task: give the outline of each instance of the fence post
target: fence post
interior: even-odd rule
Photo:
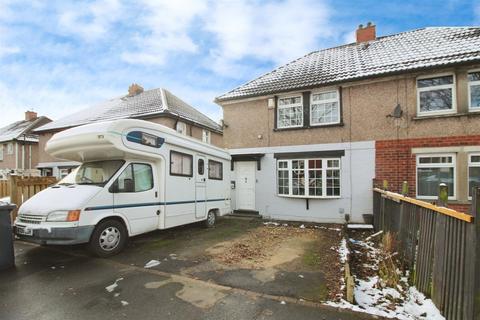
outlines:
[[[472,208],[471,213],[474,218],[473,223],[467,231],[467,251],[466,276],[466,284],[467,288],[465,290],[469,298],[468,302],[464,306],[464,313],[467,319],[480,319],[480,275],[478,271],[480,267],[480,188],[475,186],[472,190]]]
[[[20,202],[19,204],[19,197],[17,185],[17,176],[12,175],[9,177],[10,191],[10,202],[16,204],[16,209],[11,212],[11,218],[13,222],[15,220],[18,209],[21,204]]]

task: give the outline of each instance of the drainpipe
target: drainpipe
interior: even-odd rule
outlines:
[[[18,167],[18,141],[16,141],[15,144],[15,168],[17,171]]]

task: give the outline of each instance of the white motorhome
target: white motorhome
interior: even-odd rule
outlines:
[[[69,177],[33,196],[20,207],[15,224],[16,235],[25,240],[45,244],[71,244],[88,243],[93,253],[99,256],[107,256],[115,254],[122,250],[129,236],[133,236],[152,231],[202,221],[208,226],[213,226],[217,217],[230,212],[230,154],[224,150],[180,134],[164,126],[141,120],[126,119],[80,126],[55,134],[47,144],[46,151],[54,157],[83,163]]]

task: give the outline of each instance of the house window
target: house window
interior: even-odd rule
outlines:
[[[181,134],[186,135],[187,135],[187,128],[186,123],[178,121],[176,125],[176,131]]]
[[[13,153],[13,143],[8,143],[7,146],[7,155],[12,155]]]
[[[3,161],[4,159],[4,148],[3,144],[0,144],[0,161]]]
[[[223,164],[220,162],[212,160],[209,160],[208,163],[208,178],[210,179],[219,180],[223,180]]]
[[[339,95],[337,90],[325,92],[312,93],[311,97],[310,114],[310,125],[317,125],[334,124],[340,122],[340,112]]]
[[[203,129],[202,132],[202,141],[209,144],[211,143],[211,138],[210,131]]]
[[[472,72],[468,73],[468,83],[469,103],[469,107],[470,111],[480,111],[480,71],[474,71],[476,72]]]
[[[278,98],[277,115],[277,128],[284,128],[303,127],[303,112],[302,95],[297,96]]]
[[[193,156],[191,155],[178,152],[174,151],[170,151],[170,174],[175,176],[179,176],[192,177],[193,175]]]
[[[340,158],[332,159],[312,159],[278,160],[277,165],[278,196],[286,196],[306,198],[331,198],[340,197]]]
[[[469,197],[472,197],[472,190],[473,186],[480,187],[480,154],[471,154],[469,155],[468,168],[468,179]]]
[[[448,187],[448,196],[453,199],[455,198],[455,154],[444,154],[440,155],[417,155],[417,197],[427,199],[436,199],[438,196],[439,183],[445,183]]]
[[[453,75],[442,75],[442,76],[417,79],[417,93],[418,115],[424,115],[433,114],[450,113],[456,111],[456,106],[455,83]]]

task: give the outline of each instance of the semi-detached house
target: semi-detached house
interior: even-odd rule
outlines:
[[[263,75],[216,98],[216,102],[223,107],[224,121],[224,144],[233,154],[232,171],[233,205],[235,210],[251,210],[272,218],[329,222],[344,222],[346,217],[354,221],[363,221],[362,214],[372,214],[372,183],[373,179],[388,180],[391,190],[400,192],[402,181],[409,181],[409,194],[420,199],[432,200],[436,198],[438,183],[445,182],[449,188],[450,206],[468,211],[470,187],[480,180],[480,27],[430,27],[376,38],[375,25],[369,24],[357,28],[357,42],[313,52]]]

